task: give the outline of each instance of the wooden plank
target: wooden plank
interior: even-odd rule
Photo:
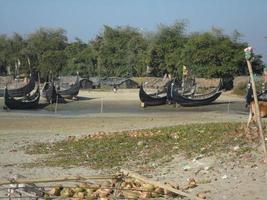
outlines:
[[[203,199],[190,194],[184,192],[171,187],[171,186],[166,185],[160,182],[149,179],[136,173],[125,170],[121,170],[121,171],[124,175],[129,176],[138,180],[142,181],[142,182],[151,184],[158,187],[162,188],[179,195],[190,198],[191,199],[199,200],[203,200]]]

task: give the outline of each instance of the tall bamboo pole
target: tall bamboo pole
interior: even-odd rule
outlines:
[[[255,83],[253,75],[252,67],[251,63],[247,58],[247,64],[250,76],[252,86],[254,102],[255,102],[256,113],[256,117],[258,124],[260,135],[262,142],[263,149],[264,153],[264,163],[267,163],[267,152],[266,147],[265,140],[263,132],[262,123],[260,113],[258,98],[257,96]]]

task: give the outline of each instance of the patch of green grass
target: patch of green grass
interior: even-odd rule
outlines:
[[[200,153],[210,155],[222,152],[226,152],[235,145],[239,145],[243,149],[247,151],[245,139],[240,135],[235,133],[242,132],[239,123],[212,123],[208,124],[199,124],[175,126],[175,127],[162,128],[107,134],[103,136],[89,137],[72,141],[65,140],[51,144],[42,143],[27,147],[26,153],[31,154],[48,154],[48,158],[38,163],[42,163],[48,166],[62,166],[66,167],[75,166],[89,166],[93,168],[110,168],[122,165],[130,161],[136,164],[145,164],[152,161],[169,160],[172,155],[182,153],[190,157]]]

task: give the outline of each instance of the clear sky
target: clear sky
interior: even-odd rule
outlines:
[[[267,39],[263,38],[267,35],[267,0],[0,0],[0,34],[5,34],[10,35],[15,32],[25,35],[41,27],[57,28],[58,27],[64,28],[67,32],[68,37],[71,41],[77,36],[86,42],[94,38],[96,34],[102,31],[103,25],[116,26],[121,26],[128,25],[139,28],[145,31],[154,31],[160,23],[168,25],[173,23],[177,20],[188,20],[188,32],[198,31],[201,32],[210,30],[212,26],[223,28],[226,34],[230,34],[236,29],[244,35],[243,40],[250,43],[254,48],[255,52],[264,56],[264,60],[267,64]]]

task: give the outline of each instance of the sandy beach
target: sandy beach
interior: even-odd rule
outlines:
[[[79,136],[102,131],[109,132],[171,126],[182,124],[214,122],[245,122],[247,118],[247,111],[244,107],[243,99],[234,95],[228,93],[224,94],[212,105],[192,108],[186,108],[173,105],[168,105],[153,107],[141,108],[138,96],[138,90],[120,90],[116,93],[109,91],[81,91],[79,95],[81,101],[75,101],[64,104],[59,104],[55,113],[55,105],[49,106],[43,110],[27,111],[1,111],[0,114],[0,178],[8,177],[13,174],[21,174],[27,177],[47,177],[71,175],[84,174],[89,175],[103,173],[103,171],[95,170],[85,167],[79,167],[64,169],[57,167],[35,167],[27,168],[21,167],[21,163],[27,163],[35,161],[42,156],[33,156],[25,154],[20,148],[38,142],[54,142],[65,138],[71,135]],[[219,199],[220,191],[224,190],[225,194],[223,199],[234,199],[230,196],[241,197],[236,191],[244,191],[246,187],[250,187],[249,191],[259,192],[264,189],[257,185],[263,185],[267,179],[266,166],[260,165],[257,158],[257,170],[250,168],[251,163],[235,167],[232,171],[228,173],[229,167],[226,163],[222,164],[224,170],[208,173],[211,180],[213,176],[220,180],[205,187],[200,186],[199,190],[203,190],[209,188],[213,191],[210,195],[211,199]],[[181,157],[177,157],[167,165],[156,170],[154,174],[158,179],[167,180],[184,179],[191,175],[192,171],[188,171],[182,177],[181,164]],[[202,162],[219,170],[219,161],[213,158],[207,158]],[[225,180],[220,178],[225,172],[235,180],[239,180],[243,183],[238,187],[234,187],[235,182],[230,177]],[[250,192],[246,192],[247,197],[241,199],[255,199]],[[253,177],[257,177],[255,182],[245,181],[252,178],[248,174],[252,173]],[[264,200],[264,198],[259,194],[257,199]],[[174,171],[180,174],[173,175]],[[236,165],[234,160],[231,164]],[[202,178],[208,176],[203,174]],[[161,176],[158,174],[166,174]]]

